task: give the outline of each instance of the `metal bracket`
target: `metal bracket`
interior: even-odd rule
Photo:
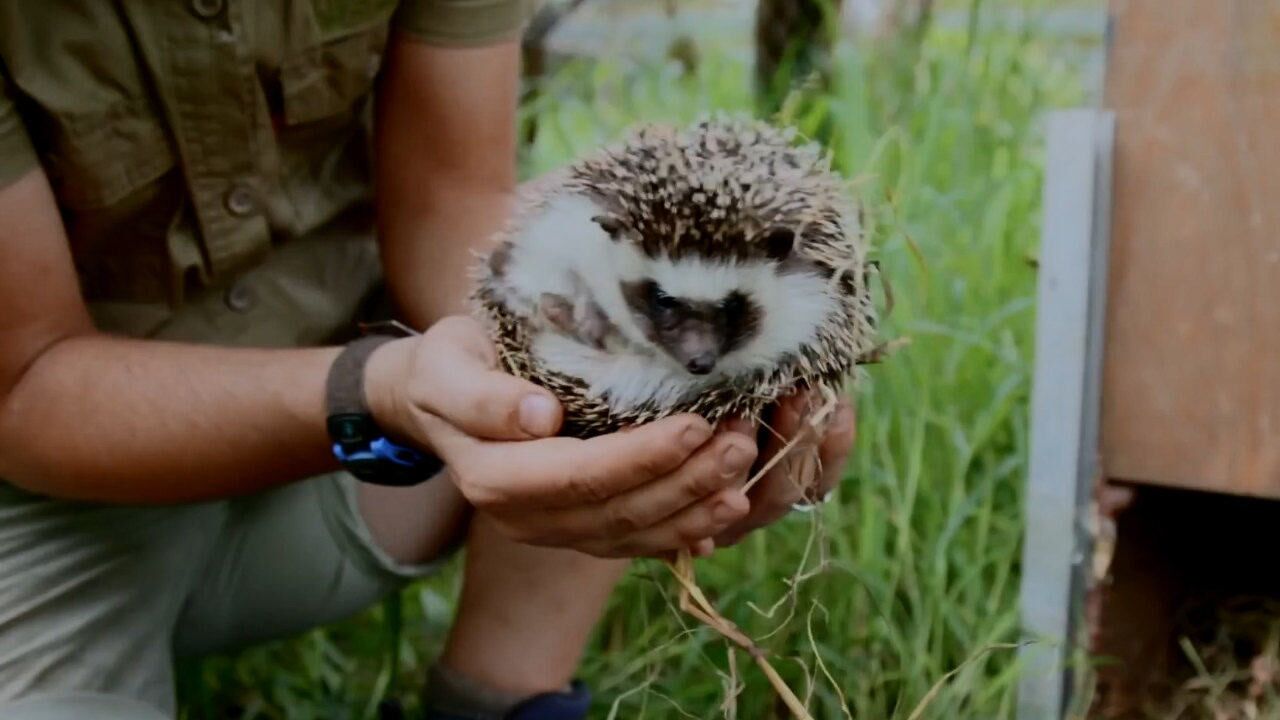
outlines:
[[[1019,720],[1061,719],[1067,708],[1073,679],[1068,657],[1076,645],[1089,576],[1091,544],[1090,511],[1095,482],[1099,474],[1098,435],[1110,222],[1111,176],[1114,118],[1111,112],[1091,109],[1054,112],[1048,116],[1043,234],[1040,259],[1029,475],[1026,499],[1026,533],[1022,565],[1021,616],[1028,643],[1022,650],[1017,716]]]

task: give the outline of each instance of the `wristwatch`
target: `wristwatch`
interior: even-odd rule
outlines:
[[[363,482],[391,486],[412,486],[429,480],[443,468],[443,463],[433,455],[398,443],[388,438],[372,417],[365,400],[364,389],[364,371],[369,357],[379,346],[399,338],[386,334],[372,334],[355,340],[344,348],[331,366],[326,383],[327,431],[333,443],[332,451],[345,470]]]

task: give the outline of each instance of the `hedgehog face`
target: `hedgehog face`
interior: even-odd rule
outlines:
[[[759,333],[764,310],[747,291],[741,288],[726,289],[720,297],[706,297],[704,292],[687,295],[670,292],[651,275],[636,279],[623,280],[620,284],[622,295],[634,321],[646,338],[693,375],[710,375],[723,356],[741,348]],[[782,263],[787,261],[794,246],[795,234],[788,228],[770,228],[763,241],[754,245],[756,259]],[[670,246],[670,243],[636,243],[634,233],[620,219],[607,215],[599,215],[591,218],[613,241],[639,247],[643,256],[648,248]],[[664,269],[662,262],[653,262],[654,258],[629,258],[628,265],[663,274],[680,284],[674,265],[694,260],[688,257],[671,260],[671,266]]]
[[[758,332],[763,309],[739,290],[733,290],[718,301],[692,299],[669,295],[653,278],[620,283],[622,294],[637,324],[648,339],[694,375],[709,375],[723,356],[741,347]]]
[[[671,359],[678,368],[693,375],[733,376],[747,374],[794,354],[815,337],[819,326],[835,308],[828,275],[796,251],[798,240],[793,229],[775,226],[768,228],[730,254],[705,251],[663,252],[635,239],[635,232],[615,219],[599,216],[592,218],[613,241],[608,266],[617,276],[620,300],[625,317],[616,323]]]

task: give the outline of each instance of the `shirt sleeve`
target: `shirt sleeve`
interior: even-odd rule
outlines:
[[[4,187],[39,165],[39,158],[11,96],[11,86],[0,66],[0,187]]]
[[[479,46],[517,38],[535,8],[535,0],[402,0],[398,8],[393,25],[397,30],[426,43],[447,46]]]

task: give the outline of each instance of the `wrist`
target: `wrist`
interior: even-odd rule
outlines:
[[[411,338],[401,338],[387,343],[377,348],[368,359],[364,372],[365,401],[372,417],[379,426],[392,433],[402,435],[401,428],[406,425],[405,390],[409,376],[410,361],[415,340]]]
[[[399,392],[408,376],[404,350],[380,353],[386,347],[406,344],[386,335],[370,335],[352,342],[341,352],[331,368],[326,388],[327,428],[333,443],[333,451],[343,468],[362,481],[380,485],[407,486],[425,482],[441,470],[441,462],[427,451],[395,441],[396,429],[408,426],[409,415],[398,411],[403,405]],[[370,404],[370,397],[376,398],[377,416]],[[378,354],[382,356],[370,371],[370,364]]]

